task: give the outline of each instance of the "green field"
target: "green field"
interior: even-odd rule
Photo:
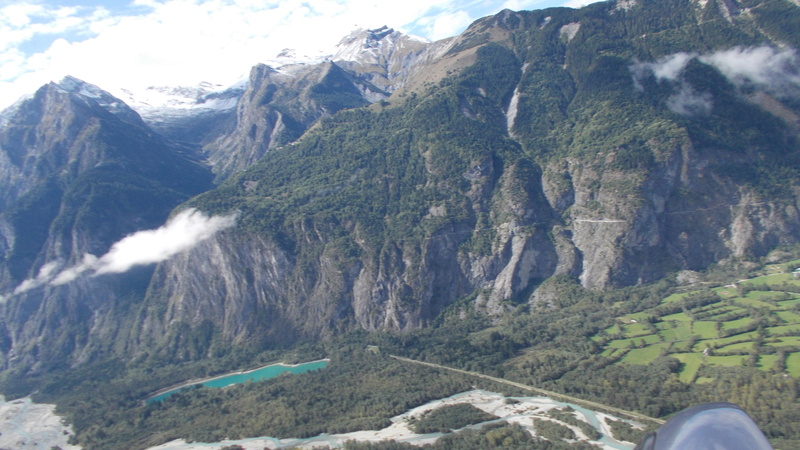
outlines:
[[[771,346],[778,347],[796,347],[800,348],[800,336],[787,336],[775,338],[777,342],[770,342],[766,344]]]
[[[662,341],[658,335],[652,335],[640,336],[639,337],[622,339],[611,341],[607,344],[607,348],[627,348],[632,346],[635,347],[640,346],[643,341],[647,345],[655,344]]]
[[[626,336],[631,337],[635,337],[647,335],[652,334],[643,324],[639,323],[631,323],[623,326],[622,329],[622,333]]]
[[[684,365],[680,375],[680,380],[685,383],[690,383],[694,378],[703,363],[703,357],[701,353],[678,353],[671,355],[683,363]]]
[[[750,325],[752,322],[752,318],[748,317],[722,323],[722,330],[731,330],[744,327]]]
[[[735,299],[735,302],[739,305],[744,307],[765,308],[776,310],[784,309],[779,306],[765,301],[775,297],[775,293],[771,292],[752,291],[747,293],[747,297],[740,297]]]
[[[731,356],[710,356],[705,358],[705,364],[716,367],[729,367],[740,366],[748,356],[736,355]]]
[[[682,292],[666,296],[656,307],[617,318],[617,323],[591,338],[604,344],[603,356],[618,359],[614,364],[646,365],[665,354],[679,360],[683,364],[679,379],[685,383],[707,383],[713,381],[705,372],[701,378],[697,375],[701,368],[731,367],[751,364],[763,371],[782,370],[781,358],[785,355],[786,374],[800,378],[800,311],[794,310],[800,302],[800,294],[783,290],[786,285],[800,287],[800,282],[789,273],[775,273],[707,291]],[[784,270],[782,265],[776,265],[768,270]]]
[[[753,348],[754,342],[750,341],[737,343],[721,347],[717,347],[718,352],[728,352],[744,350],[749,350]]]
[[[712,289],[712,291],[725,298],[731,298],[736,297],[738,293],[736,289],[731,287],[720,287],[718,288]]]
[[[701,339],[713,339],[718,337],[718,333],[716,327],[716,323],[707,321],[697,321],[692,323],[692,335],[698,336]]]
[[[773,336],[789,335],[790,334],[800,333],[800,324],[794,324],[780,325],[774,326],[769,328],[770,335]]]
[[[703,341],[703,343],[708,345],[712,347],[719,348],[738,343],[743,342],[753,342],[757,338],[757,334],[754,332],[749,333],[741,334],[724,338]]]
[[[793,298],[795,299],[786,300],[778,302],[781,307],[787,309],[785,308],[790,308],[795,305],[800,304],[800,298]],[[798,294],[794,294],[795,296]]]
[[[743,310],[744,309],[736,306],[730,305],[717,304],[710,308],[704,311],[705,320],[715,320],[712,318],[719,316],[723,316],[727,314],[735,313]]]
[[[779,311],[775,314],[785,322],[791,324],[796,324],[800,323],[800,316],[797,312],[791,311]]]
[[[685,298],[688,294],[689,293],[676,293],[678,294],[673,294],[665,298],[662,302],[663,303],[677,302]]]
[[[635,349],[630,350],[620,361],[631,364],[648,364],[660,356],[661,350],[667,348],[671,345],[668,343],[657,343],[659,344],[649,345],[643,348]]]
[[[666,342],[676,342],[688,340],[691,336],[691,328],[689,322],[661,322],[656,326],[659,330],[659,334]]]
[[[672,321],[685,322],[689,322],[693,320],[686,314],[684,313],[675,313],[677,314],[673,314],[666,316],[662,317],[662,321],[666,321],[667,322]]]
[[[800,377],[800,353],[792,353],[787,356],[786,361],[786,369],[789,374],[794,377]]]
[[[773,368],[778,360],[778,355],[761,355],[757,363],[757,367],[763,370],[769,370]]]
[[[780,273],[758,277],[747,280],[740,282],[744,285],[761,284],[779,284],[784,281],[789,282],[798,281],[793,278],[793,276],[791,273]]]

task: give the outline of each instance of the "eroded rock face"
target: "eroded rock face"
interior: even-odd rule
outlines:
[[[652,61],[643,67],[629,56],[641,50],[641,33],[614,42],[625,51],[598,54],[594,46],[606,20],[648,26],[642,2],[626,1],[582,11],[507,12],[477,22],[459,38],[429,45],[393,38],[391,30],[372,30],[364,43],[354,36],[351,45],[372,45],[374,59],[283,68],[255,67],[227,133],[204,148],[222,185],[188,204],[224,214],[240,211],[240,224],[134,277],[87,277],[61,287],[45,283],[27,292],[13,293],[15,287],[50,262],[75,263],[85,253],[100,254],[127,232],[158,226],[171,208],[190,193],[170,185],[174,196],[154,209],[126,209],[104,221],[89,221],[74,204],[99,212],[105,197],[81,204],[86,188],[47,185],[59,202],[30,200],[29,215],[0,214],[0,256],[15,263],[1,266],[0,279],[10,296],[0,331],[0,349],[6,366],[40,364],[43,342],[55,341],[67,364],[78,364],[101,355],[158,355],[170,359],[198,359],[237,344],[261,346],[303,338],[320,338],[352,330],[406,330],[426,326],[454,302],[470,299],[463,305],[496,317],[526,303],[558,304],[558,291],[546,281],[562,274],[598,291],[654,281],[671,273],[699,270],[736,256],[763,256],[779,245],[799,242],[798,189],[792,184],[783,190],[761,179],[770,168],[797,167],[796,105],[738,88],[717,68],[697,58],[668,81],[652,68],[674,56],[673,49],[651,46]],[[54,113],[41,123],[16,129],[7,142],[41,142],[63,153],[22,155],[23,144],[0,153],[0,179],[9,186],[3,201],[13,202],[35,190],[23,181],[22,173],[55,174],[94,167],[111,147],[86,138],[113,121],[121,129],[124,121],[108,111],[95,118],[81,108],[65,109],[55,102]],[[54,234],[35,227],[25,230],[39,237],[35,251],[19,253],[20,223],[36,214],[60,225]],[[692,2],[682,21],[713,14]],[[122,202],[127,205],[152,205],[157,197],[149,194]],[[749,20],[745,14],[721,15],[721,24]],[[704,108],[674,108],[678,100],[703,102]],[[387,102],[342,114],[337,112],[384,98]],[[371,65],[380,69],[370,78],[357,71]],[[60,173],[52,167],[60,159],[72,162]],[[137,143],[152,142],[130,130]],[[164,168],[145,164],[142,173]],[[41,98],[62,94],[43,90]],[[754,117],[754,126],[739,118]],[[114,190],[115,200],[127,198]]]
[[[537,293],[537,286],[554,275],[576,276],[586,288],[602,289],[657,280],[670,271],[695,269],[731,256],[758,255],[778,244],[794,242],[798,222],[797,208],[792,204],[755,201],[753,195],[742,195],[743,189],[714,174],[710,164],[686,143],[669,150],[660,164],[641,176],[607,168],[598,170],[576,164],[556,164],[542,174],[528,162],[503,168],[501,177],[492,161],[484,161],[463,174],[472,187],[465,194],[475,211],[491,216],[491,246],[479,252],[464,246],[469,236],[485,231],[483,225],[469,223],[440,231],[421,241],[388,241],[378,249],[362,244],[359,258],[347,257],[331,242],[329,233],[311,219],[292,229],[294,242],[305,243],[291,252],[263,236],[233,229],[158,267],[148,297],[149,308],[137,336],[166,335],[176,322],[197,326],[209,320],[232,342],[243,342],[255,333],[272,340],[301,336],[323,336],[350,328],[403,330],[427,325],[443,308],[460,298],[477,292],[474,307],[491,315],[500,314],[515,302],[550,301],[552,293]],[[447,218],[449,208],[434,206],[427,209],[427,218]],[[632,194],[624,197],[616,187],[623,181],[631,183]],[[357,241],[358,230],[350,229]]]
[[[173,144],[150,130],[135,112],[106,92],[74,78],[66,78],[63,82],[47,84],[5,116],[0,134],[0,179],[4,183],[0,195],[0,288],[3,298],[0,334],[0,363],[5,367],[21,365],[37,370],[79,364],[114,351],[114,345],[124,333],[130,300],[143,296],[151,270],[118,277],[82,277],[64,285],[52,282],[60,270],[80,264],[85,254],[102,255],[115,242],[136,231],[160,226],[175,206],[210,186],[211,173],[191,151]]]
[[[450,40],[434,43],[414,38],[385,27],[373,30],[359,30],[342,40],[331,60],[318,64],[294,64],[275,68],[261,64],[252,68],[246,90],[238,100],[235,116],[228,131],[203,147],[220,181],[252,165],[271,150],[296,140],[318,120],[345,109],[363,106],[386,99],[393,92],[405,86],[409,79],[427,64],[444,54]]]
[[[367,92],[373,92],[381,98],[381,92],[374,87],[364,86],[363,82],[332,63],[307,66],[303,65],[282,67],[280,71],[265,65],[255,66],[251,71],[248,85],[237,104],[235,121],[228,132],[203,147],[218,178],[223,179],[252,165],[272,149],[296,140],[317,120],[330,115],[342,109],[368,105]]]

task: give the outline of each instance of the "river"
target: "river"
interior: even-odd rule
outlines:
[[[296,439],[279,439],[272,437],[260,437],[211,443],[187,442],[183,440],[175,440],[149,449],[152,450],[201,450],[220,449],[226,446],[238,445],[247,450],[298,448],[311,448],[320,446],[341,447],[348,441],[370,442],[375,443],[388,440],[421,446],[436,441],[443,433],[417,434],[412,431],[410,425],[414,417],[419,417],[427,412],[445,405],[468,403],[499,418],[494,420],[465,427],[474,429],[493,423],[504,422],[518,424],[532,434],[536,433],[531,419],[554,420],[548,415],[549,411],[570,406],[579,419],[587,422],[601,432],[602,438],[597,441],[589,441],[577,427],[569,426],[582,441],[596,445],[605,450],[630,450],[635,446],[631,443],[621,442],[611,437],[607,421],[620,419],[609,414],[592,411],[577,405],[558,401],[545,397],[507,397],[498,393],[476,389],[424,404],[391,419],[391,425],[381,430],[366,430],[340,434],[324,434],[310,438]]]

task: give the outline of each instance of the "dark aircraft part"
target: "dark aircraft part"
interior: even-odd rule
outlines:
[[[648,434],[643,441],[636,446],[635,450],[687,450],[691,449],[704,450],[772,450],[773,448],[766,438],[763,433],[745,411],[733,404],[724,402],[716,402],[698,405],[681,411],[656,431]]]

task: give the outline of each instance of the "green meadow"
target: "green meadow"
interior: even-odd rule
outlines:
[[[795,279],[791,273],[773,273],[721,287],[677,293],[664,298],[656,307],[634,314],[618,317],[615,324],[597,333],[592,340],[603,347],[603,356],[615,360],[614,364],[647,365],[663,355],[673,357],[683,363],[679,378],[683,383],[708,383],[713,381],[713,372],[702,368],[720,368],[748,365],[764,371],[783,373],[796,377],[800,376],[800,280]],[[781,266],[774,266],[773,271],[788,270]]]

